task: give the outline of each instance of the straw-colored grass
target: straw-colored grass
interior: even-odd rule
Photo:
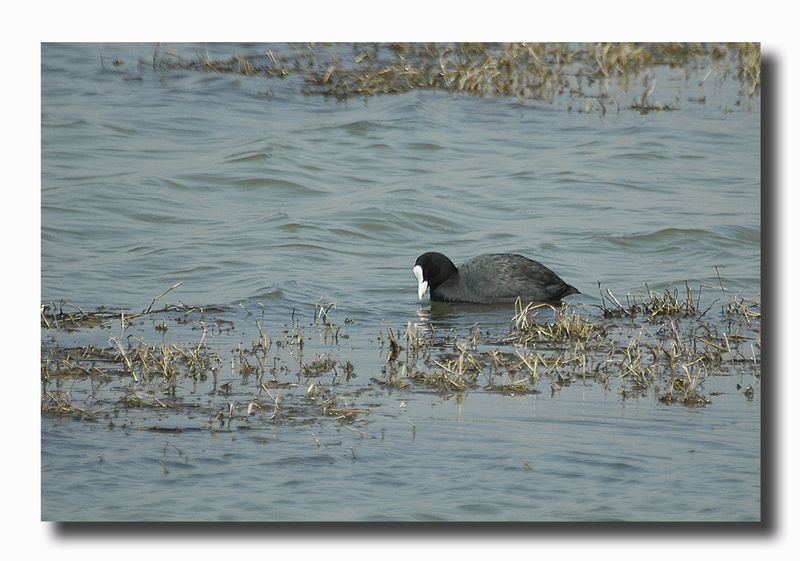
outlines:
[[[274,79],[299,76],[306,85],[303,91],[310,95],[324,95],[344,99],[351,97],[396,94],[423,89],[485,97],[494,96],[552,101],[561,96],[568,101],[566,108],[572,110],[574,99],[579,111],[634,109],[643,113],[679,109],[672,101],[659,101],[659,88],[651,69],[660,66],[682,69],[688,78],[694,72],[701,83],[713,76],[718,80],[737,79],[742,85],[742,95],[750,97],[760,94],[760,45],[756,43],[707,44],[691,43],[597,43],[581,44],[518,42],[514,43],[378,43],[329,46],[316,44],[289,44],[283,47],[271,46],[254,54],[235,54],[215,61],[205,52],[189,60],[165,47],[158,46],[153,54],[151,67],[160,72],[183,70],[218,73],[230,73]],[[352,55],[341,56],[346,50],[349,46]]]
[[[443,334],[430,324],[406,322],[405,329],[390,327],[378,335],[380,357],[363,368],[370,373],[367,382],[354,384],[357,366],[341,356],[340,340],[349,336],[337,325],[334,304],[316,304],[310,333],[292,316],[291,326],[270,336],[262,317],[255,320],[255,339],[230,343],[230,359],[214,340],[215,334],[233,337],[233,321],[193,312],[198,308],[150,307],[137,315],[48,306],[42,310],[42,328],[54,336],[43,338],[41,359],[42,413],[91,420],[106,419],[113,425],[119,415],[161,416],[167,414],[185,420],[191,411],[195,429],[225,430],[279,423],[309,423],[324,419],[353,424],[369,415],[370,407],[359,405],[359,395],[365,391],[432,391],[461,400],[468,392],[486,392],[518,397],[540,395],[547,387],[553,395],[576,383],[594,383],[624,399],[652,397],[664,405],[709,406],[714,395],[706,395],[703,384],[711,375],[739,376],[742,395],[752,401],[760,379],[760,305],[757,300],[728,296],[721,284],[722,297],[701,306],[702,289],[686,285],[684,291],[668,286],[658,292],[647,287],[644,295],[626,295],[624,304],[608,289],[601,293],[600,312],[586,313],[591,307],[516,302],[507,328],[482,329],[477,325]],[[68,346],[58,344],[62,334],[73,341],[81,332],[92,333],[105,322],[120,330],[103,345]],[[168,342],[168,334],[197,332],[196,342]],[[144,427],[166,427],[151,420]],[[153,341],[146,337],[148,324],[152,329]]]

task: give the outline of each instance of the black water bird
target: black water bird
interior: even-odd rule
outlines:
[[[418,257],[412,270],[418,282],[418,297],[421,302],[426,291],[430,289],[430,300],[444,302],[489,304],[514,302],[519,297],[525,302],[556,302],[569,295],[580,293],[576,288],[566,283],[552,271],[540,263],[517,254],[486,254],[471,259],[457,268],[449,258],[439,252],[427,252]]]

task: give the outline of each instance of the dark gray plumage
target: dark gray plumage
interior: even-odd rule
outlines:
[[[476,257],[466,262],[457,268],[445,255],[435,252],[427,252],[418,257],[413,270],[419,284],[418,295],[421,301],[426,289],[430,289],[430,299],[434,301],[488,304],[513,302],[519,297],[525,302],[556,302],[569,295],[579,293],[576,288],[566,283],[552,271],[538,262],[517,254],[489,254]]]

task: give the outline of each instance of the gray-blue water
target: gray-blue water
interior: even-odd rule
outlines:
[[[488,252],[519,252],[543,262],[583,293],[569,299],[587,315],[598,314],[598,281],[619,297],[673,284],[703,285],[708,304],[720,296],[717,270],[730,294],[760,298],[760,102],[741,98],[737,81],[712,80],[662,68],[654,98],[679,105],[675,111],[577,111],[584,104],[562,96],[551,103],[421,91],[340,101],[303,93],[301,77],[281,79],[151,68],[154,45],[45,44],[42,48],[42,303],[65,301],[71,306],[144,309],[172,284],[184,282],[160,301],[224,307],[239,331],[216,340],[221,346],[258,337],[246,312],[264,315],[267,332],[278,333],[295,319],[311,326],[316,302],[336,302],[336,322],[344,324],[337,356],[355,365],[358,406],[373,405],[366,425],[353,427],[327,421],[287,424],[263,422],[245,431],[188,430],[175,434],[140,430],[135,421],[93,422],[47,416],[42,417],[42,519],[51,520],[759,520],[760,516],[760,391],[747,401],[737,387],[751,382],[734,375],[708,377],[704,391],[715,394],[709,407],[664,406],[650,395],[627,400],[592,383],[517,397],[477,391],[460,400],[433,392],[387,390],[369,383],[384,362],[377,335],[429,317],[417,298],[411,267],[421,252],[438,249],[457,262]],[[508,323],[514,310],[451,310],[437,320],[441,329],[467,330],[475,323],[497,327]],[[253,45],[174,45],[187,59],[207,50],[221,58],[265,50]],[[99,345],[120,332],[116,329],[81,334]],[[208,420],[182,417],[183,428],[201,429]],[[639,93],[619,92],[623,104]],[[325,47],[352,56],[347,46]]]

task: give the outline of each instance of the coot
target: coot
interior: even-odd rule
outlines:
[[[430,288],[430,299],[434,301],[487,304],[513,302],[519,297],[526,302],[556,302],[569,295],[579,293],[576,288],[566,283],[552,271],[538,262],[516,254],[488,254],[475,257],[457,268],[449,258],[439,252],[427,252],[418,257],[413,268],[413,272],[418,282],[418,295],[420,302],[426,291]]]

